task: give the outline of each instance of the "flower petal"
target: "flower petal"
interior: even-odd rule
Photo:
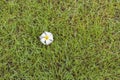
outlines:
[[[53,42],[50,40],[46,40],[46,45],[48,45]]]
[[[45,37],[46,35],[44,32],[39,38],[41,39]]]
[[[44,39],[43,37],[40,41],[45,45],[46,43],[45,37]]]
[[[45,34],[49,36],[52,36],[53,37],[52,33],[48,32],[45,31]]]
[[[52,41],[54,40],[53,37],[49,37],[49,40]]]

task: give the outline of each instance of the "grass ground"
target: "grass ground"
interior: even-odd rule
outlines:
[[[0,0],[0,80],[120,80],[120,0]],[[54,42],[48,46],[44,46],[39,40],[39,36],[45,31],[49,31],[53,33],[54,37]]]

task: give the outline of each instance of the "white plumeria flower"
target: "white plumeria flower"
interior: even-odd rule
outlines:
[[[39,37],[41,42],[45,45],[48,45],[52,43],[53,41],[53,34],[49,32],[45,31],[46,32],[42,33],[40,37]]]

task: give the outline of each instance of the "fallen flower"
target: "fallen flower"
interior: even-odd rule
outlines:
[[[48,45],[52,43],[53,41],[53,34],[49,32],[45,31],[46,32],[42,33],[40,37],[39,37],[41,42],[45,45]]]

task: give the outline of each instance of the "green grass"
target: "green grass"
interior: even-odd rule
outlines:
[[[0,80],[120,80],[120,0],[0,0]],[[54,37],[54,41],[51,45],[47,46],[43,45],[39,40],[39,36],[45,31],[53,32]]]

